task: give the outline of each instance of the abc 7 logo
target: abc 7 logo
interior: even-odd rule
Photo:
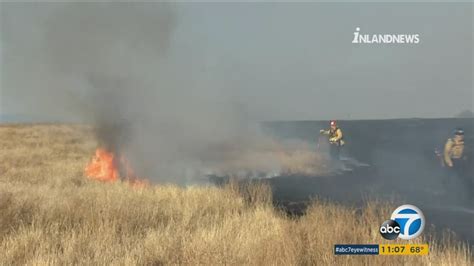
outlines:
[[[419,208],[415,206],[411,205],[402,205],[393,212],[390,220],[386,220],[381,226],[379,230],[380,233],[385,239],[392,240],[396,239],[398,237],[407,240],[415,238],[423,232],[425,224],[425,219],[423,214]]]

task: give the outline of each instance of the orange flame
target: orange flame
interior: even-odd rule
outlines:
[[[119,173],[114,161],[114,154],[109,152],[102,148],[98,148],[95,153],[95,155],[85,169],[85,174],[88,178],[107,182],[111,182],[115,181],[119,179]]]
[[[145,187],[149,185],[149,182],[145,180],[142,180],[136,176],[128,160],[122,155],[119,161],[114,154],[102,148],[98,148],[95,153],[95,154],[90,163],[86,166],[85,171],[85,175],[89,178],[95,180],[106,182],[114,182],[122,179],[127,181],[134,187]],[[120,176],[119,165],[123,168],[124,172],[124,176]]]

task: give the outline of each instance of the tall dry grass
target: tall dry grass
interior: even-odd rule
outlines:
[[[240,187],[232,183],[224,188],[208,187],[194,187],[182,188],[171,185],[136,189],[122,183],[104,184],[87,180],[83,175],[83,169],[92,154],[96,144],[88,127],[68,125],[20,125],[16,126],[0,126],[0,265],[17,265],[70,264],[93,265],[229,264],[278,265],[351,265],[355,264],[386,265],[417,265],[422,264],[445,265],[472,265],[472,255],[466,246],[449,238],[430,241],[430,256],[333,256],[333,245],[339,243],[390,243],[382,240],[377,231],[378,227],[394,206],[370,202],[362,211],[323,201],[315,201],[304,216],[298,219],[288,217],[272,206],[270,189],[262,185]],[[426,241],[419,239],[413,242],[421,243]]]

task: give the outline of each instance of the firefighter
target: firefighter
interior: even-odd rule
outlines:
[[[466,155],[466,150],[464,140],[464,132],[462,128],[457,128],[454,132],[454,136],[448,139],[445,145],[443,154],[444,164],[447,169],[448,179],[442,182],[446,185],[452,186],[454,180],[449,177],[455,177],[459,179],[467,190],[468,199],[472,201],[474,194],[470,192],[472,191],[474,185],[474,181],[472,178],[472,173],[469,167],[468,159]]]
[[[458,169],[462,167],[463,163],[466,159],[464,152],[464,132],[462,128],[457,128],[454,133],[453,138],[449,138],[445,144],[444,153],[444,165],[449,168]]]
[[[330,122],[330,128],[327,130],[320,130],[320,134],[329,136],[330,150],[330,155],[332,159],[336,160],[340,160],[340,154],[342,146],[344,145],[343,134],[340,128],[337,127],[337,125],[336,121],[332,120]]]

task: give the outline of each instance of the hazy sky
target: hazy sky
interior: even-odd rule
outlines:
[[[195,3],[175,5],[171,8],[175,17],[167,58],[172,64],[188,66],[181,79],[191,80],[195,87],[187,85],[188,94],[195,97],[212,95],[212,100],[231,99],[258,119],[296,120],[341,118],[348,119],[414,117],[450,117],[466,109],[473,110],[473,4],[438,3],[434,4],[318,3],[251,3],[239,4]],[[64,78],[59,75],[42,77],[30,69],[44,67],[40,43],[45,37],[44,22],[67,4],[31,4],[1,3],[1,75],[0,114],[37,114],[42,111],[33,107],[42,99],[30,96],[41,92],[42,86],[34,87],[37,79],[47,85],[46,79]],[[361,33],[374,34],[420,34],[421,43],[417,44],[351,44],[355,27],[361,27]],[[148,14],[159,8],[159,4],[121,4],[140,7]]]

